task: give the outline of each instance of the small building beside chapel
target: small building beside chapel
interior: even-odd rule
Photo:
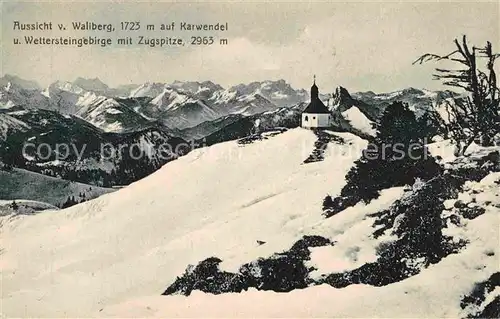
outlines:
[[[320,99],[319,96],[319,91],[314,79],[314,81],[310,92],[311,100],[309,104],[302,113],[301,127],[306,128],[325,128],[331,125],[332,118],[332,114]]]

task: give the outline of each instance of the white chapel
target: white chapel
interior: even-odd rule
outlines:
[[[309,104],[306,108],[302,113],[302,117],[301,126],[304,128],[318,128],[329,127],[331,124],[332,117],[331,113],[321,100],[320,101],[318,88],[316,85],[314,76],[314,81],[310,91],[311,100]]]

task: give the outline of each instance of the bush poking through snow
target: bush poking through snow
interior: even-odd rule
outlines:
[[[461,301],[460,305],[467,313],[467,318],[500,318],[500,294],[493,298],[493,300],[488,300],[489,295],[493,293],[494,290],[500,288],[500,272],[496,272],[490,276],[487,280],[476,284],[470,294],[466,295]]]
[[[240,292],[248,287],[246,284],[242,275],[221,271],[219,269],[219,264],[223,261],[213,256],[202,261],[195,267],[189,266],[183,275],[177,278],[173,284],[167,288],[163,295],[167,295],[180,294],[189,296],[193,290],[198,290],[209,293],[216,294],[231,292]]]
[[[310,260],[310,252],[309,247],[316,247],[332,245],[331,241],[320,236],[305,236],[298,241],[287,251],[282,253],[278,253],[268,258],[262,258],[242,266],[239,271],[246,277],[250,286],[262,290],[270,290],[278,292],[287,292],[296,289],[305,288],[313,282],[308,277],[309,273],[314,270],[305,266],[304,261]]]
[[[312,153],[303,163],[305,164],[314,162],[323,161],[324,157],[324,153],[329,143],[333,141],[339,144],[345,144],[345,140],[340,137],[333,135],[327,133],[320,129],[315,129],[314,132],[318,139],[314,144],[315,148]]]
[[[240,139],[236,142],[240,145],[252,144],[253,142],[258,141],[265,140],[269,138],[285,132],[287,131],[287,128],[276,128],[271,131],[256,132]]]
[[[278,292],[287,292],[295,289],[304,288],[313,282],[307,277],[313,269],[305,266],[304,262],[310,259],[309,247],[332,245],[331,240],[318,236],[304,236],[291,247],[288,251],[275,254],[267,258],[261,258],[241,266],[238,273],[230,273],[219,270],[220,259],[212,257],[201,262],[195,267],[188,267],[183,275],[177,278],[174,283],[167,288],[163,295],[171,295],[175,294],[190,295],[193,290],[200,290],[208,293],[217,294],[231,292],[240,292],[251,287],[261,290],[270,290]]]
[[[429,181],[412,190],[403,199],[396,201],[389,209],[371,215],[376,218],[374,225],[375,230],[373,236],[377,238],[382,235],[388,235],[397,236],[397,240],[385,244],[378,249],[379,259],[375,262],[366,264],[352,271],[330,274],[321,281],[338,288],[342,288],[352,284],[366,284],[376,286],[382,286],[403,280],[419,273],[421,269],[437,262],[449,254],[456,251],[466,243],[452,244],[448,238],[442,234],[443,223],[441,219],[441,213],[444,208],[443,201],[451,196],[456,196],[458,187],[453,180],[440,176]]]
[[[398,239],[392,242],[384,244],[378,251],[379,259],[373,263],[368,263],[357,269],[348,272],[331,274],[321,281],[338,288],[346,287],[351,284],[367,284],[377,286],[382,286],[396,282],[417,274],[421,269],[438,262],[449,254],[456,253],[467,244],[462,238],[455,239],[442,233],[448,218],[453,225],[461,226],[460,218],[473,219],[485,213],[486,209],[473,202],[467,203],[461,200],[456,200],[452,208],[457,213],[443,219],[442,213],[446,208],[443,202],[457,197],[471,175],[479,181],[486,177],[493,170],[500,170],[494,163],[495,156],[490,153],[486,155],[467,159],[467,166],[461,159],[449,168],[447,173],[435,177],[427,181],[418,180],[412,189],[401,199],[397,201],[388,209],[371,215],[377,219],[373,225],[376,229],[372,235],[376,238],[382,235],[395,235]],[[469,189],[469,193],[481,191],[476,189]]]
[[[340,196],[333,198],[325,198],[323,210],[326,217],[330,217],[361,201],[367,203],[379,196],[379,192],[383,189],[399,186],[412,185],[417,179],[428,180],[442,173],[442,169],[428,152],[426,148],[420,140],[414,113],[409,110],[407,105],[400,102],[396,102],[386,108],[382,117],[377,125],[377,133],[374,144],[369,144],[360,159],[356,161],[346,176],[346,184],[341,191]]]

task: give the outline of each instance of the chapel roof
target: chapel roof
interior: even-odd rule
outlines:
[[[324,104],[319,98],[312,100],[303,112],[304,113],[324,114],[330,113],[330,112],[326,106]]]

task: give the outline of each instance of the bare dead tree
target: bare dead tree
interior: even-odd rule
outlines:
[[[500,132],[500,119],[499,96],[500,91],[497,86],[496,75],[494,68],[495,61],[500,55],[493,52],[491,42],[488,41],[484,47],[480,48],[474,46],[470,47],[464,34],[461,42],[457,39],[453,40],[457,49],[445,55],[427,53],[418,58],[413,64],[420,64],[432,61],[441,61],[446,60],[458,63],[462,67],[455,69],[435,69],[437,73],[433,74],[433,79],[440,80],[445,85],[461,89],[466,92],[466,96],[458,98],[450,94],[450,98],[444,101],[448,118],[446,122],[439,116],[439,123],[443,126],[444,130],[457,147],[456,155],[464,155],[467,149],[474,141],[479,139],[482,145],[490,145],[493,137]],[[481,68],[480,61],[486,60],[485,66]]]

